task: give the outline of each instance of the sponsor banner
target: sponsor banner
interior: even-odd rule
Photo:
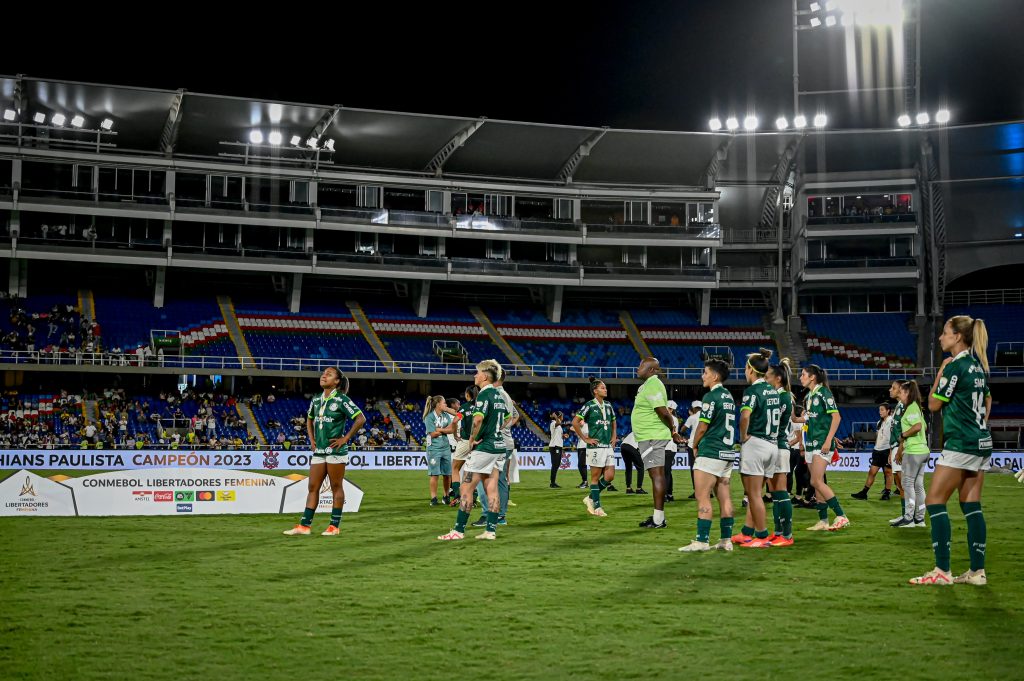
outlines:
[[[73,493],[71,489],[60,483],[40,476],[27,470],[21,470],[0,482],[0,516],[59,516],[76,515]]]
[[[198,468],[224,470],[307,470],[310,464],[310,452],[302,450],[278,451],[202,451],[164,450],[113,451],[54,450],[10,450],[0,452],[0,469],[87,470],[141,470],[163,468]],[[351,451],[348,471],[377,470],[427,470],[426,452],[410,450],[390,451]],[[870,464],[871,450],[853,451],[840,450],[840,462],[829,469],[837,471],[867,471]],[[550,454],[546,451],[518,452],[519,467],[523,470],[550,470]],[[1018,470],[1024,467],[1024,452],[994,451],[992,457],[992,465]],[[562,470],[576,469],[577,450],[569,449],[564,451],[559,464]],[[688,456],[685,451],[677,453],[673,468],[688,468]],[[615,466],[620,470],[624,468],[622,456],[616,452]],[[928,470],[933,470],[937,456],[935,452],[929,461]]]
[[[299,475],[279,476],[244,471],[197,468],[169,468],[116,471],[73,478],[59,475],[46,479],[23,469],[0,483],[0,515],[67,515],[100,516],[239,514],[244,513],[301,513],[304,508],[308,487],[307,478]],[[362,489],[345,479],[345,512],[358,512],[362,499]],[[332,504],[329,481],[320,490],[319,508],[329,510]]]

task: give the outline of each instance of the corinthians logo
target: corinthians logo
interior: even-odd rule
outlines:
[[[30,477],[26,476],[25,482],[22,487],[19,496],[30,496],[34,497],[38,495],[35,491]]]

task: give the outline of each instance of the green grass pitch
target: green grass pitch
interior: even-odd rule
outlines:
[[[317,516],[312,537],[285,537],[280,534],[297,520],[289,515],[102,518],[0,518],[0,677],[7,679],[454,679],[672,678],[865,679],[1020,678],[1024,649],[1024,526],[1018,514],[1024,503],[1024,488],[1007,475],[987,478],[984,507],[988,524],[988,587],[912,588],[905,581],[933,567],[928,529],[890,529],[885,521],[898,513],[899,501],[879,502],[880,480],[867,503],[850,499],[864,474],[830,475],[853,525],[839,534],[804,532],[817,518],[813,511],[796,509],[794,547],[688,555],[676,551],[695,534],[695,502],[667,504],[667,530],[641,530],[636,524],[649,514],[651,497],[604,493],[607,519],[586,515],[582,490],[568,489],[575,472],[560,474],[566,489],[548,490],[546,472],[527,472],[513,491],[508,527],[500,527],[498,542],[465,541],[448,545],[434,539],[452,526],[454,510],[426,505],[426,475],[407,472],[362,472],[350,477],[366,491],[362,512],[345,516],[340,539],[318,537],[329,518]],[[965,526],[953,497],[953,572],[967,569]],[[677,472],[678,489],[690,492],[686,470]]]

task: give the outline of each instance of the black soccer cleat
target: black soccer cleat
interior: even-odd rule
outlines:
[[[649,516],[645,521],[639,523],[639,527],[643,528],[656,529],[663,529],[667,527],[667,521],[663,521],[662,523],[658,524],[654,522],[653,516]]]

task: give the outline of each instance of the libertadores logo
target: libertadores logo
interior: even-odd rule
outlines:
[[[30,477],[26,475],[25,482],[22,486],[19,496],[30,496],[34,497],[38,495],[35,491]]]

